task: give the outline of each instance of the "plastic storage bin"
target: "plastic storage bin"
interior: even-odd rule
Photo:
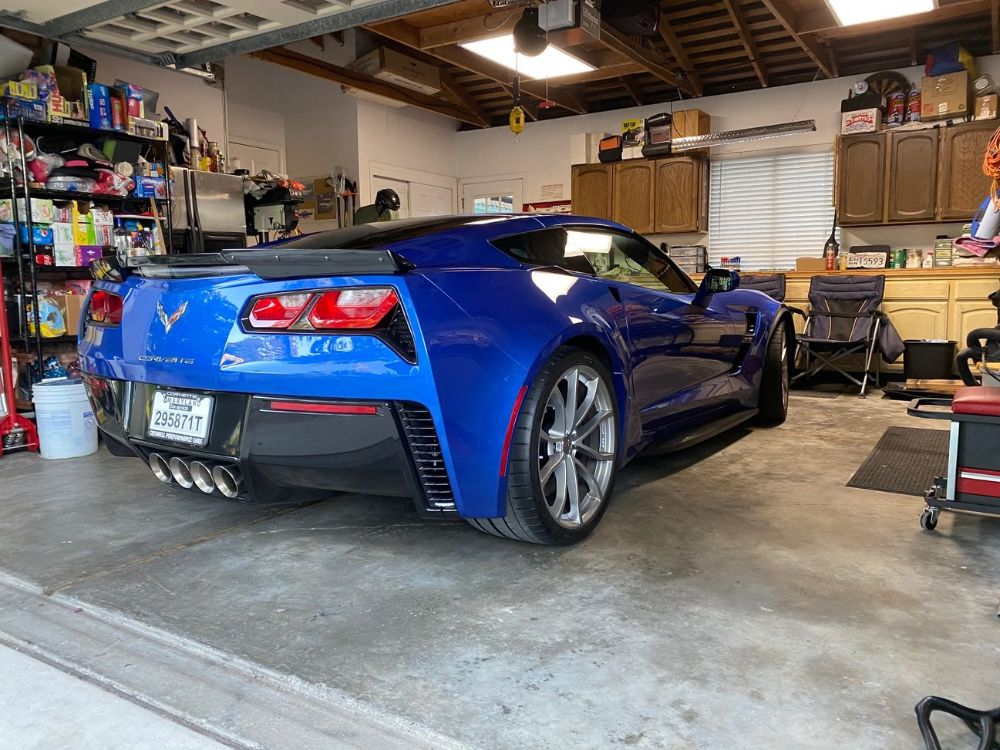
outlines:
[[[904,377],[908,380],[916,380],[951,379],[953,376],[956,342],[939,340],[906,340],[904,354]]]
[[[39,382],[33,388],[33,401],[38,429],[41,457],[47,459],[61,459],[89,455],[96,452],[98,446],[96,420],[81,379],[56,378]]]

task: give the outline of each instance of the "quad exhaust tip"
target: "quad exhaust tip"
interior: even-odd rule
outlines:
[[[189,464],[189,469],[193,480],[198,489],[207,494],[212,494],[216,488],[212,474],[212,465],[196,459]]]
[[[238,467],[224,464],[218,464],[212,470],[211,475],[215,486],[221,494],[228,498],[232,499],[237,498],[240,492],[242,484],[242,478],[241,473]]]
[[[194,485],[194,480],[191,473],[190,464],[190,460],[175,456],[169,459],[168,465],[173,479],[179,486],[185,489],[191,489]]]
[[[166,484],[171,484],[174,480],[169,465],[169,458],[159,453],[152,453],[149,457],[149,465],[152,472],[158,480]]]

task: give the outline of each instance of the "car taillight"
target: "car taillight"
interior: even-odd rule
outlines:
[[[123,297],[117,294],[100,289],[93,291],[88,308],[89,320],[97,324],[116,326],[121,324],[123,312]]]
[[[312,299],[313,293],[298,293],[272,296],[259,298],[254,302],[249,315],[249,323],[253,328],[262,329],[287,329],[298,320],[303,311]]]
[[[308,313],[308,321],[314,329],[321,330],[334,329],[371,329],[378,325],[399,302],[395,291],[390,288],[366,288],[333,291],[322,293]]]

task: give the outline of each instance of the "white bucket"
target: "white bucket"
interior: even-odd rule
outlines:
[[[51,459],[72,458],[91,454],[97,451],[97,436],[96,421],[82,381],[68,378],[54,378],[39,382],[33,388],[33,397],[42,458]]]

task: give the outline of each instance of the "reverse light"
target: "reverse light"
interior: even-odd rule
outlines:
[[[378,325],[399,302],[395,289],[383,288],[348,289],[322,293],[308,313],[308,322],[315,330],[342,329],[371,329]]]
[[[93,291],[88,306],[88,316],[90,321],[101,325],[116,326],[121,325],[123,310],[123,297],[117,294],[100,289]]]
[[[253,328],[262,329],[287,329],[298,320],[302,313],[314,296],[310,293],[300,293],[271,296],[258,298],[252,306],[249,317],[249,323]]]

